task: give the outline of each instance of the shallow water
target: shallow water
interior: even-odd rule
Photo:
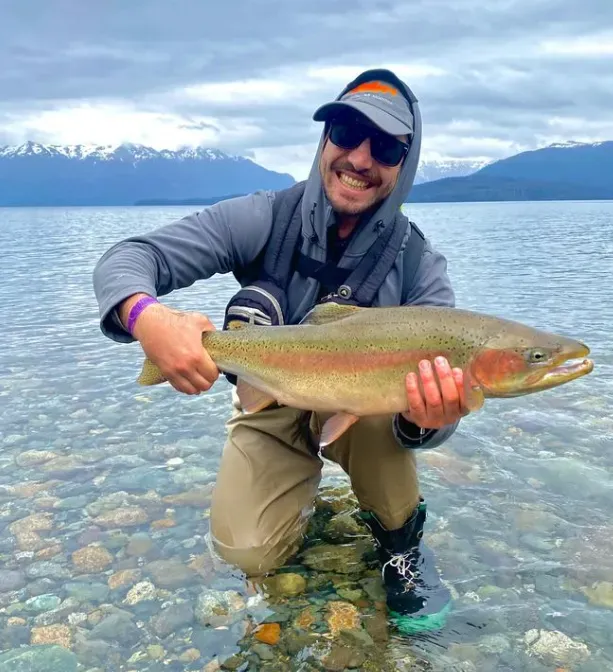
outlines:
[[[172,220],[190,208],[0,209],[2,347],[0,358],[0,661],[11,655],[29,656],[52,670],[195,670],[234,669],[247,670],[387,669],[480,670],[613,670],[613,392],[613,355],[609,344],[613,321],[613,202],[411,205],[409,213],[448,258],[458,304],[580,337],[591,346],[596,368],[592,375],[555,390],[517,400],[489,401],[482,411],[464,420],[456,435],[440,449],[419,453],[421,483],[428,505],[427,539],[456,597],[451,622],[443,632],[418,639],[400,638],[386,627],[376,566],[370,562],[368,536],[348,540],[325,526],[335,510],[352,510],[340,491],[321,499],[308,543],[328,542],[353,554],[349,573],[316,571],[300,563],[287,568],[301,593],[296,597],[275,593],[264,599],[226,568],[212,565],[206,543],[209,496],[221,453],[230,388],[222,379],[209,394],[193,398],[176,394],[169,387],[139,388],[135,383],[142,359],[138,346],[114,344],[100,334],[90,272],[99,256],[116,240]],[[179,308],[203,310],[221,327],[224,305],[236,286],[230,277],[217,277],[164,299]],[[346,477],[327,463],[323,487],[346,486]],[[337,634],[334,615],[339,612],[362,629]],[[261,622],[279,623],[280,641],[270,645],[257,640],[266,634],[276,637],[276,627],[253,632]]]

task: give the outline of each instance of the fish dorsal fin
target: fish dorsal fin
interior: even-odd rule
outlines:
[[[227,330],[237,330],[247,328],[249,325],[245,322],[241,320],[233,320],[229,322],[227,326]]]
[[[343,305],[331,302],[328,303],[318,304],[304,317],[300,324],[307,325],[321,325],[338,321],[355,314],[365,308],[351,305]]]

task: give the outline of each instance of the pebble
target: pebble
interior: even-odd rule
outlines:
[[[262,643],[256,643],[251,646],[251,651],[257,655],[261,660],[266,661],[270,661],[275,659],[275,655],[273,651],[269,645]]]
[[[280,639],[281,628],[278,623],[268,623],[262,625],[257,628],[254,635],[257,640],[268,645],[276,645]]]
[[[153,644],[148,646],[146,650],[148,657],[152,660],[160,660],[165,657],[165,652],[164,647],[158,644]]]
[[[199,650],[192,647],[183,652],[179,657],[179,661],[186,663],[191,663],[196,661],[200,658],[201,654]]]
[[[57,454],[51,451],[45,450],[27,450],[16,455],[15,462],[19,467],[28,468],[42,464],[51,460],[57,457]]]
[[[31,635],[30,644],[34,645],[45,644],[56,644],[70,650],[72,643],[72,631],[69,626],[62,624],[56,624],[47,626],[33,627],[31,631]]]
[[[172,472],[172,479],[176,485],[183,487],[188,487],[198,483],[203,484],[211,482],[215,476],[206,468],[188,466]]]
[[[490,635],[486,635],[480,638],[478,644],[478,649],[487,655],[499,655],[511,649],[512,645],[508,638],[501,634],[492,634]]]
[[[589,657],[591,654],[588,648],[584,643],[575,641],[560,631],[550,631],[542,629],[533,629],[525,633],[524,641],[528,653],[538,657],[548,664],[555,664],[563,666],[567,665],[571,666],[579,663]]]
[[[137,582],[140,578],[142,574],[141,569],[125,569],[114,573],[107,580],[108,587],[113,590],[129,586]]]
[[[126,551],[127,555],[132,556],[146,556],[153,547],[153,541],[147,533],[141,532],[143,533],[135,533],[129,540],[127,544]]]
[[[325,572],[334,572],[342,574],[358,573],[364,569],[362,561],[362,552],[354,545],[345,545],[339,546],[328,544],[324,544],[311,547],[302,554],[302,560],[306,566],[314,570]]]
[[[150,621],[150,625],[155,634],[160,637],[165,637],[191,624],[194,619],[194,608],[191,601],[184,601],[169,605],[157,614],[151,617]]]
[[[595,582],[590,586],[581,588],[582,592],[586,595],[590,603],[597,606],[613,610],[613,583],[609,581],[598,581],[600,582]]]
[[[0,593],[5,593],[21,589],[26,585],[26,578],[24,573],[20,570],[12,570],[0,569]]]
[[[306,580],[302,575],[295,573],[278,573],[265,582],[266,589],[276,596],[294,597],[300,595],[306,590],[307,584]]]
[[[330,629],[331,635],[336,636],[342,630],[347,630],[360,628],[361,622],[360,615],[355,605],[347,602],[337,601],[333,601],[328,604],[326,620]]]
[[[72,561],[76,570],[82,573],[100,573],[107,569],[113,562],[113,557],[106,548],[99,546],[87,546],[72,553]]]
[[[28,611],[36,613],[48,611],[55,609],[61,604],[61,598],[56,595],[48,594],[43,594],[29,599],[25,603],[24,608]]]
[[[89,602],[96,603],[104,602],[107,598],[109,594],[109,587],[103,583],[95,582],[87,582],[76,581],[72,582],[67,582],[63,587],[67,594],[75,599],[79,603],[85,603]]]
[[[72,510],[83,509],[89,503],[89,499],[87,495],[77,495],[58,500],[53,505],[53,509],[64,510]]]
[[[171,559],[167,560],[162,560],[154,561],[145,566],[145,570],[150,573],[156,586],[171,589],[179,588],[187,585],[194,581],[196,576],[195,572],[179,560]]]
[[[359,650],[335,644],[327,655],[321,661],[325,670],[336,671],[341,671],[350,668],[360,668],[365,659],[364,653]]]
[[[148,516],[145,510],[139,506],[130,506],[128,507],[121,507],[98,516],[93,520],[94,524],[106,529],[113,528],[123,528],[141,525],[148,521]]]
[[[104,618],[89,632],[89,639],[100,639],[111,642],[115,642],[127,646],[137,642],[140,634],[130,615],[124,612],[112,614]]]
[[[145,580],[134,585],[128,592],[123,602],[131,607],[141,602],[145,601],[156,600],[156,588],[153,583]]]
[[[198,596],[195,609],[195,616],[197,621],[204,626],[211,626],[216,627],[222,625],[226,625],[234,620],[233,616],[245,609],[246,605],[243,599],[239,593],[235,591],[224,591],[206,590]]]
[[[38,645],[10,650],[0,654],[0,669],[4,672],[77,672],[78,661],[75,654],[58,645]]]
[[[170,467],[174,467],[182,465],[184,463],[184,459],[180,457],[175,457],[168,459],[166,462],[166,466]]]
[[[28,577],[33,579],[42,578],[49,578],[57,580],[69,578],[71,575],[70,570],[66,567],[58,563],[50,561],[38,561],[33,563],[26,568],[25,572]]]
[[[168,495],[163,498],[163,503],[168,505],[181,507],[184,506],[199,508],[207,508],[210,506],[212,490],[209,484],[205,486],[197,486],[189,490],[173,495]]]

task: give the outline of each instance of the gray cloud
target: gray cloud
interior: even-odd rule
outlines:
[[[505,152],[504,146],[529,147],[547,137],[608,134],[613,137],[609,111],[613,105],[613,53],[572,53],[539,47],[549,41],[563,46],[585,36],[587,43],[607,28],[613,42],[613,4],[608,0],[506,0],[492,4],[476,0],[355,0],[351,3],[329,0],[295,2],[242,0],[222,3],[196,3],[191,0],[149,0],[137,5],[117,0],[100,4],[61,0],[51,3],[35,0],[3,7],[0,29],[0,91],[0,122],[10,114],[56,108],[79,101],[128,101],[144,110],[180,114],[184,129],[221,129],[218,146],[236,151],[314,143],[320,130],[309,118],[314,108],[337,91],[339,84],[322,80],[320,89],[305,96],[264,99],[245,106],[232,99],[223,103],[191,99],[176,92],[182,87],[249,79],[287,77],[299,92],[305,68],[355,65],[376,66],[384,62],[439,68],[443,73],[409,80],[421,102],[425,131],[424,145],[436,141],[436,149],[459,157],[475,151]],[[223,120],[250,123],[263,130],[248,142],[223,134]],[[556,116],[567,121],[551,124]]]

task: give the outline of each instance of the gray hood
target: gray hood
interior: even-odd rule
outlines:
[[[410,148],[393,191],[372,214],[367,222],[361,222],[359,229],[350,241],[340,266],[352,266],[350,258],[362,256],[384,229],[380,226],[375,228],[374,223],[381,221],[385,227],[391,225],[397,212],[406,201],[413,184],[419,161],[421,144],[422,126],[418,102],[410,88],[390,71],[383,69],[367,70],[346,86],[335,100],[339,100],[343,95],[363,82],[378,79],[390,82],[403,92],[410,103],[413,119],[414,132],[410,142]],[[319,172],[319,162],[325,139],[325,125],[324,127],[305,188],[302,204],[303,235],[312,243],[309,255],[321,261],[325,261],[326,230],[334,221],[331,205],[325,195]]]

